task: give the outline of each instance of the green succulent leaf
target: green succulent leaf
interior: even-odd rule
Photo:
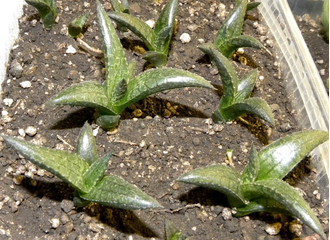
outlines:
[[[249,161],[248,165],[245,168],[243,172],[241,177],[242,183],[245,183],[254,182],[256,178],[259,171],[260,167],[258,156],[258,153],[254,145],[252,145]]]
[[[266,121],[272,126],[276,125],[275,124],[274,118],[271,110],[267,102],[262,99],[258,98],[249,98],[237,103],[235,103],[227,107],[222,107],[222,103],[220,100],[220,105],[218,111],[226,121],[230,121],[235,119],[242,115],[247,114],[251,114],[256,116]]]
[[[256,69],[251,71],[247,74],[239,81],[238,86],[238,91],[235,97],[235,102],[239,102],[243,100],[248,97],[251,93],[255,85],[256,79],[258,74],[258,70]]]
[[[154,51],[148,51],[141,57],[152,64],[156,67],[160,67],[165,65],[167,62],[167,56],[166,54]]]
[[[130,12],[129,8],[129,4],[128,4],[127,0],[122,0],[121,3],[117,0],[110,0],[112,7],[115,12],[121,12],[129,14]],[[127,28],[122,25],[118,23],[117,26],[120,31],[125,32],[127,31]]]
[[[164,8],[159,17],[156,23],[154,33],[155,31],[155,35],[157,35],[164,29],[169,27],[173,29],[174,29],[175,22],[175,18],[177,14],[178,4],[179,0],[170,0]]]
[[[8,145],[15,149],[18,153],[22,155],[27,159],[38,166],[50,172],[67,183],[80,191],[84,192],[88,192],[90,190],[84,181],[83,175],[89,166],[87,162],[76,153],[71,153],[63,151],[45,148],[20,139],[15,138],[7,136],[2,136]]]
[[[227,18],[218,32],[216,36],[214,44],[218,48],[228,39],[230,39],[241,35],[244,19],[246,13],[247,5],[248,0],[237,0],[236,4],[234,9]]]
[[[128,78],[128,65],[125,53],[122,46],[117,34],[109,18],[99,2],[97,0],[97,14],[100,28],[103,41],[103,46],[105,59],[106,77],[105,90],[106,88],[106,95],[109,100],[109,104],[111,107],[115,100],[114,96],[116,87],[121,80]],[[123,12],[119,14],[124,14]]]
[[[155,41],[155,34],[153,30],[144,22],[143,21],[136,18],[135,17],[125,13],[113,12],[111,12],[107,14],[109,17],[122,25],[126,27],[130,30],[143,41],[146,45],[148,49],[148,50],[153,51],[155,50],[154,39]]]
[[[225,57],[230,58],[231,58],[234,52],[239,48],[248,47],[256,48],[260,49],[265,47],[256,39],[250,36],[242,35],[235,37],[224,40],[222,44],[218,46],[218,47],[220,51]]]
[[[260,2],[249,2],[247,5],[247,10],[245,11],[249,11],[257,7],[262,3]]]
[[[323,231],[320,223],[312,210],[307,203],[292,186],[279,179],[266,179],[251,183],[247,183],[241,186],[244,193],[244,196],[248,199],[263,198],[272,199],[280,204],[289,212],[294,216],[298,218],[312,229],[324,239],[327,239]]]
[[[111,153],[109,153],[107,154],[93,162],[84,174],[83,177],[85,181],[86,186],[90,189],[94,188],[97,183],[103,178],[108,165],[111,158]]]
[[[246,205],[248,203],[244,199],[244,197],[240,187],[240,176],[238,172],[233,168],[228,166],[222,165],[213,165],[193,170],[187,173],[180,177],[177,181],[193,184],[211,189],[218,191],[227,195],[230,205],[234,207],[238,207]]]
[[[90,165],[99,158],[97,150],[97,148],[95,140],[91,126],[86,122],[82,128],[77,142],[76,153],[84,159]]]
[[[203,87],[211,89],[214,89],[212,85],[202,77],[184,70],[168,68],[159,68],[145,71],[139,75],[133,80],[128,83],[128,87],[127,94],[121,100],[116,103],[115,108],[117,112],[122,112],[125,108],[138,101],[148,96],[162,91],[176,88],[189,87]]]
[[[315,148],[329,139],[329,133],[324,131],[316,130],[309,130],[300,132],[287,136],[276,141],[262,149],[259,153],[260,166],[260,170],[256,180],[261,180],[271,178],[281,179],[285,177],[299,162]]]
[[[112,97],[114,97],[114,101],[117,101],[124,97],[127,91],[127,81],[124,79],[122,79],[117,85],[115,88],[114,96]]]
[[[86,107],[99,108],[103,109],[108,112],[112,112],[108,107],[108,103],[109,101],[104,88],[102,85],[96,82],[84,82],[77,84],[66,89],[61,92],[50,99],[46,104],[55,105],[64,105],[79,106]]]
[[[80,197],[78,193],[78,191],[75,191],[73,199],[74,206],[83,208],[89,205],[92,202],[83,199],[81,198]]]
[[[129,13],[129,6],[127,0],[122,0],[121,2],[123,3],[121,3],[117,0],[110,0],[111,5],[115,12],[124,12]]]
[[[90,192],[86,193],[79,193],[82,199],[90,201],[117,208],[134,210],[135,209],[140,209],[157,208],[162,207],[157,201],[143,192],[135,186],[114,175],[106,175],[100,180]]]
[[[224,90],[224,94],[222,98],[222,107],[226,107],[232,104],[237,93],[238,87],[238,77],[236,72],[234,68],[231,64],[229,60],[220,52],[212,45],[208,44],[205,44],[198,47],[206,54],[210,56],[211,60],[217,68],[221,77],[221,78],[223,85]]]
[[[169,49],[169,45],[170,41],[172,35],[173,27],[164,27],[166,28],[161,29],[159,33],[156,36],[155,40],[155,44],[157,51],[165,54],[166,56],[167,54]]]
[[[286,215],[291,215],[291,213],[287,210],[279,203],[274,200],[275,199],[269,199],[264,197],[260,197],[262,198],[251,200],[248,205],[242,207],[236,208],[236,212],[235,217],[241,217],[257,212],[265,212],[280,213]]]
[[[136,61],[132,60],[134,61],[130,61],[128,67],[128,77],[127,82],[131,81],[135,76],[136,65]]]
[[[117,126],[120,120],[120,115],[112,115],[102,114],[104,115],[98,114],[99,115],[96,120],[97,125],[101,127],[102,129],[107,130],[113,128]]]
[[[25,0],[27,4],[28,4],[36,8],[38,11],[45,27],[45,28],[50,29],[52,29],[55,24],[55,20],[57,16],[56,4],[55,0]]]
[[[183,240],[187,238],[181,234],[179,230],[172,222],[167,219],[165,219],[165,240]]]
[[[71,37],[75,38],[76,37],[82,32],[83,28],[85,25],[87,21],[90,14],[91,13],[88,13],[84,14],[75,19],[69,24],[68,29],[68,33],[69,33]]]

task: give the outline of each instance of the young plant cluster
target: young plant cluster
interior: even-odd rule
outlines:
[[[105,130],[118,126],[120,115],[127,107],[144,98],[155,93],[175,88],[192,87],[202,87],[212,90],[216,89],[202,77],[187,71],[166,67],[170,44],[175,27],[175,21],[179,0],[170,0],[163,9],[153,29],[145,23],[130,14],[127,0],[111,0],[114,12],[106,13],[100,3],[96,1],[97,15],[102,37],[106,72],[104,85],[96,81],[88,81],[69,87],[50,99],[48,104],[93,107],[96,112],[96,123]],[[307,154],[320,144],[328,140],[328,133],[323,131],[310,130],[297,133],[275,141],[258,152],[252,147],[248,164],[242,174],[230,166],[222,165],[214,165],[194,170],[183,175],[177,181],[193,184],[217,190],[227,195],[228,202],[235,212],[237,217],[243,216],[256,212],[277,212],[297,217],[324,239],[326,238],[320,223],[308,204],[295,189],[282,180]],[[47,170],[70,185],[75,189],[74,203],[78,207],[83,207],[93,202],[124,209],[142,209],[163,207],[155,200],[133,185],[114,175],[105,173],[111,157],[111,153],[99,157],[90,125],[86,123],[81,130],[76,148],[74,153],[45,148],[13,137],[2,136],[6,142],[24,157],[40,167]],[[262,44],[252,37],[242,35],[242,29],[246,12],[253,8],[257,7],[259,3],[250,3],[246,0],[238,0],[235,7],[218,32],[213,43],[209,43],[199,46],[200,50],[210,57],[211,62],[218,68],[224,91],[219,104],[213,115],[213,121],[218,123],[231,121],[245,114],[252,114],[275,126],[275,121],[269,106],[263,99],[250,97],[259,72],[254,69],[240,80],[230,60],[237,49],[243,47],[264,48]],[[156,67],[135,76],[135,62],[128,62],[122,45],[110,18],[117,22],[118,30],[123,31],[130,30],[144,42],[148,49],[142,57]],[[56,7],[54,0],[26,0],[27,3],[37,8],[46,29],[50,29],[55,25]],[[76,18],[69,26],[69,34],[74,38],[79,38],[88,19],[89,13]],[[172,223],[165,221],[166,239],[186,239]]]

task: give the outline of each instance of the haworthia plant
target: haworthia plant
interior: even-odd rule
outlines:
[[[161,207],[157,201],[143,192],[134,185],[127,182],[121,178],[111,174],[104,174],[107,168],[111,157],[110,153],[106,154],[102,157],[98,157],[97,149],[90,125],[87,122],[82,129],[78,141],[75,153],[46,148],[17,138],[6,136],[2,136],[7,144],[16,150],[20,154],[30,161],[38,166],[47,170],[62,180],[70,185],[76,190],[74,202],[76,206],[81,207],[86,205],[91,202],[96,202],[108,206],[125,209],[140,209],[157,208]]]
[[[106,73],[106,79],[104,84],[96,82],[84,82],[71,87],[61,92],[49,100],[48,104],[65,105],[71,105],[89,107],[94,107],[97,111],[97,124],[103,128],[108,129],[114,127],[118,124],[120,118],[120,114],[125,108],[142,99],[155,93],[170,89],[188,87],[201,87],[214,89],[212,85],[203,78],[195,74],[182,70],[170,68],[161,68],[148,70],[134,77],[135,67],[135,62],[128,63],[126,59],[125,54],[119,39],[109,17],[106,14],[99,2],[97,2],[97,14],[98,18],[104,45],[104,49]]]
[[[298,218],[323,238],[326,239],[321,224],[308,204],[300,195],[297,190],[282,180],[306,155],[316,147],[329,139],[329,133],[324,131],[314,130],[309,130],[296,133],[280,139],[265,147],[258,153],[253,146],[251,150],[249,162],[241,175],[232,167],[224,165],[213,165],[193,170],[180,177],[178,181],[197,185],[208,188],[214,189],[227,195],[228,202],[232,208],[235,208],[237,217],[244,216],[256,212],[272,212],[281,213],[294,216]]]
[[[86,13],[78,17],[71,22],[68,27],[68,33],[69,33],[71,37],[75,38],[81,34],[86,23],[90,14],[91,13]]]
[[[114,20],[121,25],[126,27],[130,30],[144,42],[148,49],[148,50],[142,57],[157,67],[164,66],[167,62],[167,57],[169,49],[170,42],[174,31],[175,23],[175,18],[177,13],[178,5],[179,0],[170,0],[164,8],[159,17],[156,23],[154,30],[141,20],[129,14],[116,11],[108,14]]]
[[[251,36],[241,35],[244,22],[244,18],[246,14],[246,11],[253,9],[260,4],[256,2],[252,3],[248,3],[248,0],[237,0],[236,4],[234,9],[227,18],[219,30],[216,36],[214,43],[215,47],[227,58],[231,58],[234,52],[239,48],[245,47],[260,48],[264,48],[264,46],[257,40]]]
[[[227,122],[235,119],[244,114],[252,114],[266,121],[274,127],[274,118],[270,107],[264,100],[259,98],[249,97],[254,87],[258,73],[257,69],[252,71],[239,80],[236,71],[227,58],[211,44],[205,44],[199,47],[203,52],[210,56],[212,63],[216,66],[219,71],[223,85],[224,93],[220,101],[218,109],[213,113],[213,122]]]
[[[55,20],[57,16],[56,4],[55,0],[25,0],[28,4],[36,8],[38,11],[45,27],[47,29],[52,29],[55,24]]]

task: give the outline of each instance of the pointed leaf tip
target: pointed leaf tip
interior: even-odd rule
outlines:
[[[257,180],[272,178],[282,179],[307,155],[315,148],[319,145],[325,142],[329,139],[329,133],[325,131],[317,130],[308,130],[306,131],[298,132],[280,139],[276,141],[262,149],[259,153],[260,165],[260,171],[258,175]]]
[[[81,156],[84,159],[91,165],[97,158],[98,160],[98,155],[97,148],[94,136],[93,135],[93,131],[90,125],[89,125],[87,121],[82,128],[79,135],[76,150],[77,154]]]

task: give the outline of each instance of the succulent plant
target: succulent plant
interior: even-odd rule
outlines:
[[[251,148],[249,162],[241,175],[232,167],[224,165],[213,165],[193,170],[180,177],[178,181],[201,186],[219,191],[227,195],[228,202],[235,212],[237,217],[244,216],[256,212],[270,212],[281,213],[297,217],[324,239],[327,239],[320,223],[313,211],[297,190],[282,180],[307,154],[320,144],[329,139],[329,133],[324,131],[313,130],[298,132],[280,139],[265,147],[258,153],[254,147]]]
[[[103,37],[106,73],[106,79],[104,84],[97,82],[83,82],[68,88],[64,90],[49,100],[47,104],[60,105],[68,105],[90,107],[97,109],[97,124],[104,129],[108,129],[116,126],[120,119],[120,114],[125,108],[142,99],[155,93],[176,88],[189,87],[201,87],[214,89],[212,85],[206,80],[200,76],[183,70],[171,68],[160,68],[148,70],[134,77],[135,69],[135,62],[128,63],[122,46],[110,19],[106,14],[99,2],[97,2],[97,13],[102,36]]]
[[[110,12],[109,15],[110,17],[122,26],[124,26],[130,30],[144,42],[148,49],[148,50],[142,57],[157,67],[164,66],[167,62],[167,57],[169,49],[170,42],[174,31],[175,23],[175,19],[177,11],[178,5],[179,0],[170,0],[164,8],[159,17],[156,23],[154,30],[151,27],[141,20],[129,14],[116,11],[117,12]]]
[[[271,124],[273,127],[275,124],[273,114],[268,104],[262,99],[253,97],[249,97],[254,87],[258,72],[257,70],[253,70],[249,73],[239,80],[236,72],[230,61],[219,51],[211,44],[205,44],[199,47],[203,52],[210,56],[212,63],[216,66],[219,71],[223,85],[224,93],[220,101],[218,109],[214,113],[212,118],[214,122],[227,122],[235,119],[244,114],[251,114],[257,116]]]
[[[234,10],[230,14],[225,21],[217,33],[214,41],[214,45],[226,58],[231,58],[235,51],[239,48],[247,47],[258,48],[264,48],[264,46],[257,40],[251,36],[241,35],[245,16],[247,11],[256,7],[260,4],[256,2],[252,3],[248,3],[248,0],[237,0]]]
[[[20,154],[30,161],[38,166],[47,170],[71,186],[75,189],[75,195],[74,202],[77,207],[82,207],[92,202],[96,202],[108,206],[125,209],[137,209],[158,208],[162,206],[154,199],[143,192],[135,186],[112,174],[104,174],[107,168],[111,157],[111,153],[107,153],[102,157],[98,156],[96,143],[90,125],[86,122],[81,131],[75,153],[51,149],[36,145],[24,140],[7,136],[2,136],[7,144],[16,150]]]

